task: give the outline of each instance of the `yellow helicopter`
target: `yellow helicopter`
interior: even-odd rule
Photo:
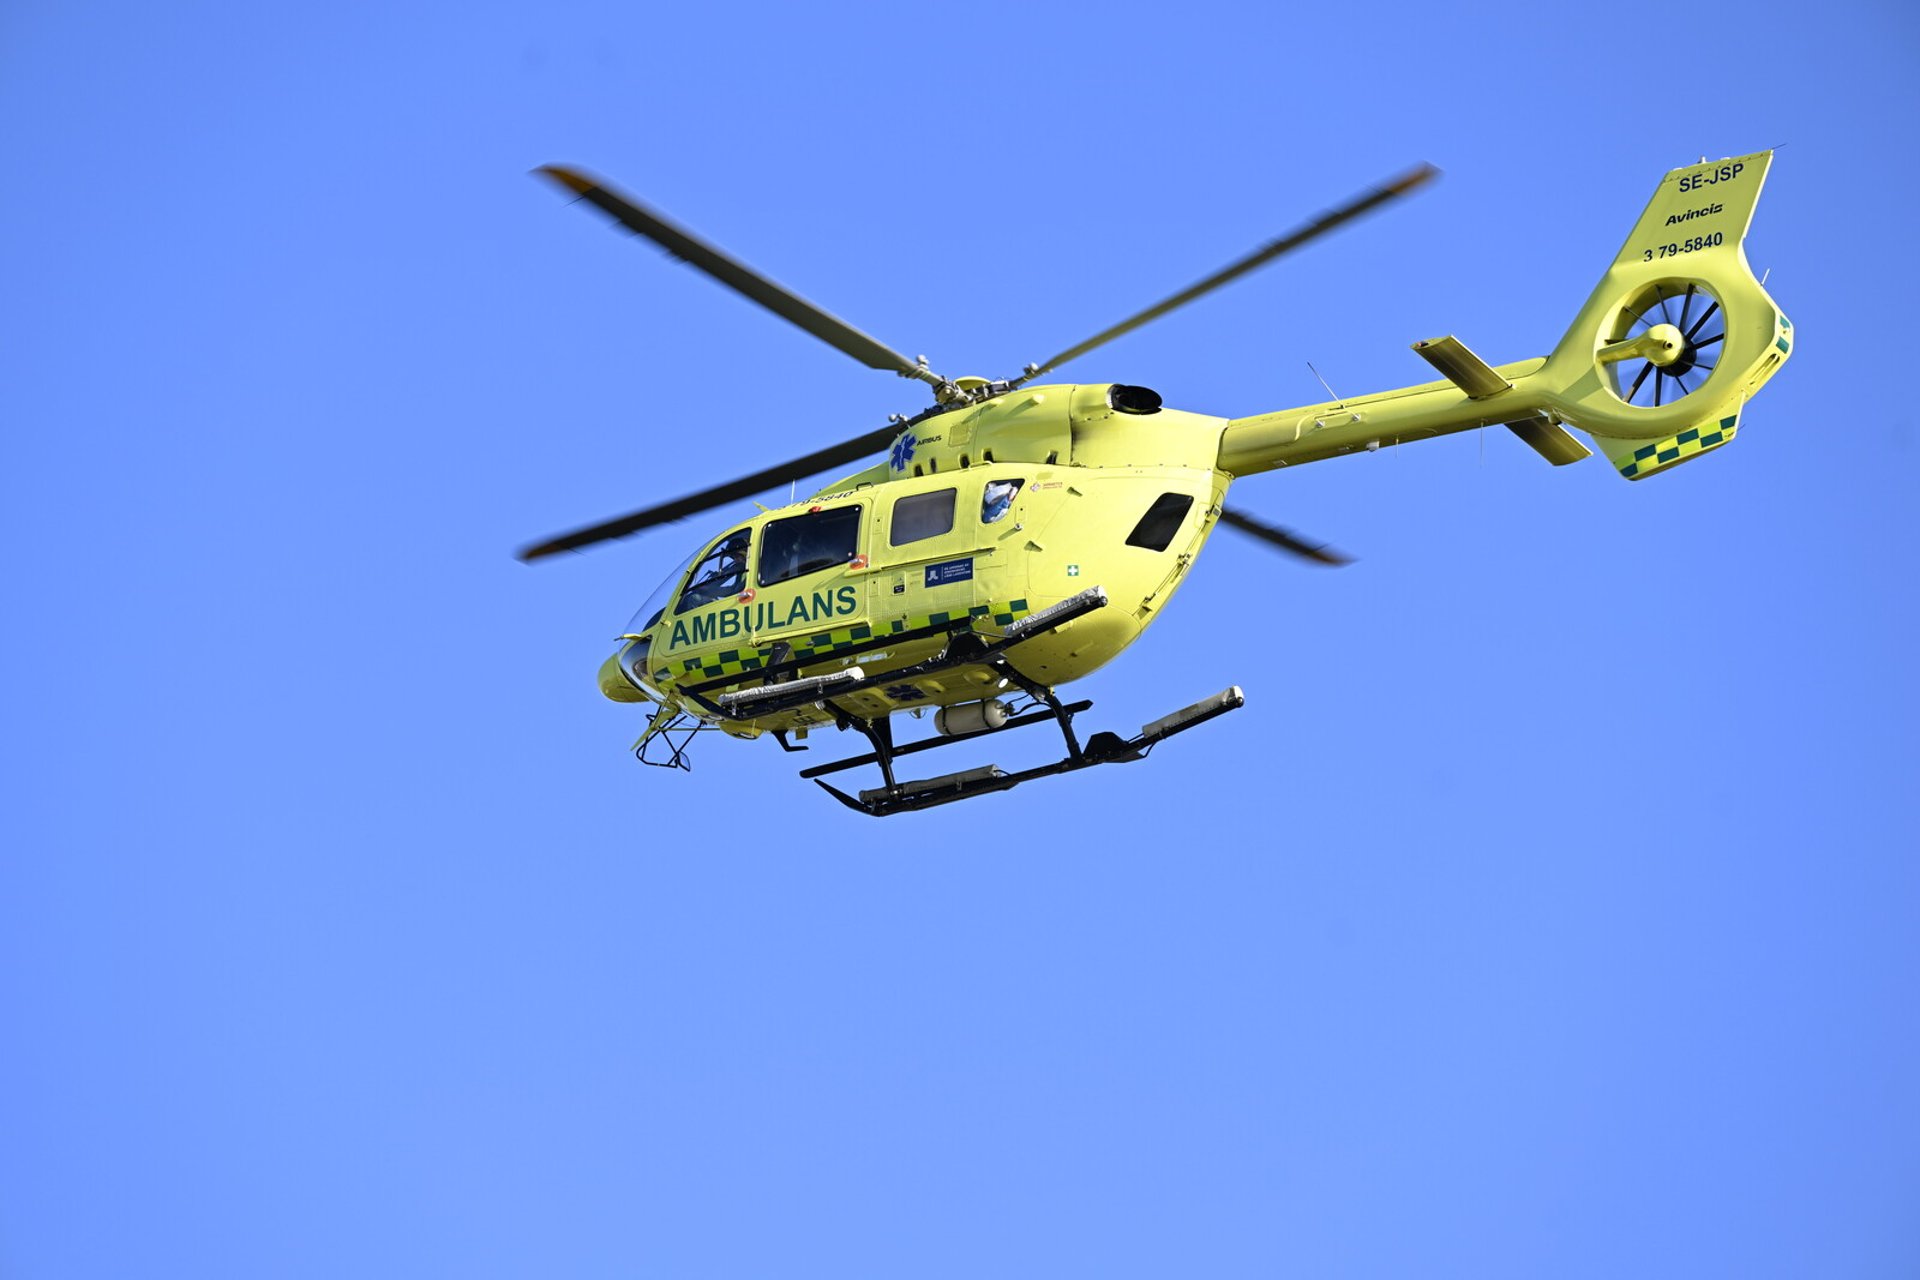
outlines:
[[[931,385],[934,404],[848,441],[682,498],[540,542],[519,552],[529,562],[675,520],[885,451],[885,457],[797,502],[744,520],[704,541],[637,611],[597,677],[605,697],[656,708],[633,751],[643,763],[688,768],[687,745],[703,730],[749,739],[770,733],[789,752],[814,729],[856,730],[872,750],[801,771],[849,807],[878,817],[1001,791],[1037,777],[1141,759],[1159,742],[1243,705],[1234,686],[1123,736],[1103,730],[1082,740],[1073,722],[1091,703],[1062,701],[1057,690],[1114,659],[1161,615],[1219,522],[1321,563],[1344,563],[1338,553],[1224,506],[1229,484],[1251,474],[1486,426],[1504,426],[1555,466],[1591,456],[1566,427],[1580,429],[1623,477],[1640,481],[1732,441],[1745,403],[1791,353],[1791,327],[1749,269],[1742,245],[1773,154],[1764,152],[1671,170],[1566,334],[1549,356],[1492,367],[1452,335],[1412,344],[1440,381],[1229,420],[1171,409],[1144,386],[1037,383],[1052,370],[1414,189],[1437,172],[1423,165],[1308,222],[1179,293],[1008,379],[945,378],[834,317],[595,178],[557,165],[536,171],[675,256],[867,365]],[[899,758],[1044,721],[1058,726],[1067,752],[1058,762],[1011,773],[993,765],[902,781]],[[848,795],[822,777],[877,764],[882,785]],[[933,735],[896,742],[894,716],[932,713]]]

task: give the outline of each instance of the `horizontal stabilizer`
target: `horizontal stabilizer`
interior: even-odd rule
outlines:
[[[1582,444],[1547,414],[1539,413],[1524,419],[1503,424],[1523,442],[1553,465],[1562,466],[1579,461],[1592,455],[1592,451]]]
[[[1454,336],[1449,336],[1412,343],[1412,349],[1473,400],[1489,399],[1511,389],[1513,384]],[[1566,465],[1591,456],[1591,451],[1563,429],[1547,413],[1537,412],[1504,424],[1524,443],[1555,466]]]
[[[1447,336],[1413,343],[1411,348],[1450,381],[1461,388],[1472,399],[1484,399],[1509,390],[1512,384],[1454,336]]]

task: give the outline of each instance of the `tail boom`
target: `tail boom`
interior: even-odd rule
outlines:
[[[1620,474],[1635,481],[1718,448],[1733,438],[1745,403],[1782,365],[1792,349],[1792,327],[1754,276],[1744,254],[1744,238],[1772,157],[1766,152],[1672,170],[1666,175],[1626,242],[1551,356],[1490,368],[1450,337],[1415,345],[1449,379],[1365,396],[1230,420],[1221,438],[1218,465],[1230,474],[1241,475],[1493,425],[1507,425],[1556,465],[1586,455],[1557,425],[1566,423],[1588,434]]]

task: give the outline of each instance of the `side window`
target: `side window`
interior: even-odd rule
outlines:
[[[1194,500],[1190,494],[1165,493],[1156,499],[1126,540],[1126,545],[1140,547],[1157,552],[1166,550],[1190,510]]]
[[[891,546],[900,546],[949,532],[953,527],[957,496],[956,488],[948,488],[932,492],[902,497],[895,502],[891,518],[889,541]]]
[[[998,522],[1010,512],[1014,500],[1024,483],[1022,479],[988,481],[983,491],[981,522],[988,524]]]
[[[748,529],[740,529],[726,536],[696,563],[675,609],[675,613],[682,613],[744,590],[744,577],[750,537]]]
[[[762,587],[843,565],[856,558],[862,508],[854,505],[771,521],[764,526],[759,561],[758,582]]]

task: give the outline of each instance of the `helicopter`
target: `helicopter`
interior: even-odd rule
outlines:
[[[1113,661],[1163,613],[1218,524],[1324,565],[1346,563],[1339,552],[1225,505],[1229,486],[1251,475],[1473,429],[1503,426],[1555,467],[1593,456],[1567,428],[1580,430],[1623,478],[1638,482],[1719,449],[1735,437],[1747,399],[1777,372],[1792,350],[1792,327],[1752,273],[1742,245],[1773,156],[1768,151],[1670,170],[1599,283],[1549,356],[1492,366],[1452,335],[1412,343],[1438,381],[1229,419],[1178,410],[1141,385],[1041,382],[1057,368],[1417,189],[1438,172],[1424,163],[1326,212],[1173,295],[1010,378],[945,377],[814,305],[598,178],[557,164],[534,171],[660,248],[869,367],[928,385],[933,404],[840,443],[667,502],[535,543],[518,552],[529,563],[681,519],[882,453],[880,460],[706,538],[636,611],[597,676],[607,699],[654,708],[633,752],[644,763],[684,769],[696,733],[772,739],[792,753],[817,729],[857,732],[870,750],[800,771],[838,800],[865,815],[886,816],[996,793],[1037,778],[1142,759],[1159,743],[1245,705],[1236,685],[1144,725],[1136,735],[1075,730],[1090,701],[1063,701],[1059,689]],[[1014,772],[992,765],[904,780],[895,764],[907,757],[1050,721],[1065,740],[1060,760]],[[877,765],[881,785],[847,793],[824,778]],[[894,720],[931,714],[932,736],[896,741]]]

